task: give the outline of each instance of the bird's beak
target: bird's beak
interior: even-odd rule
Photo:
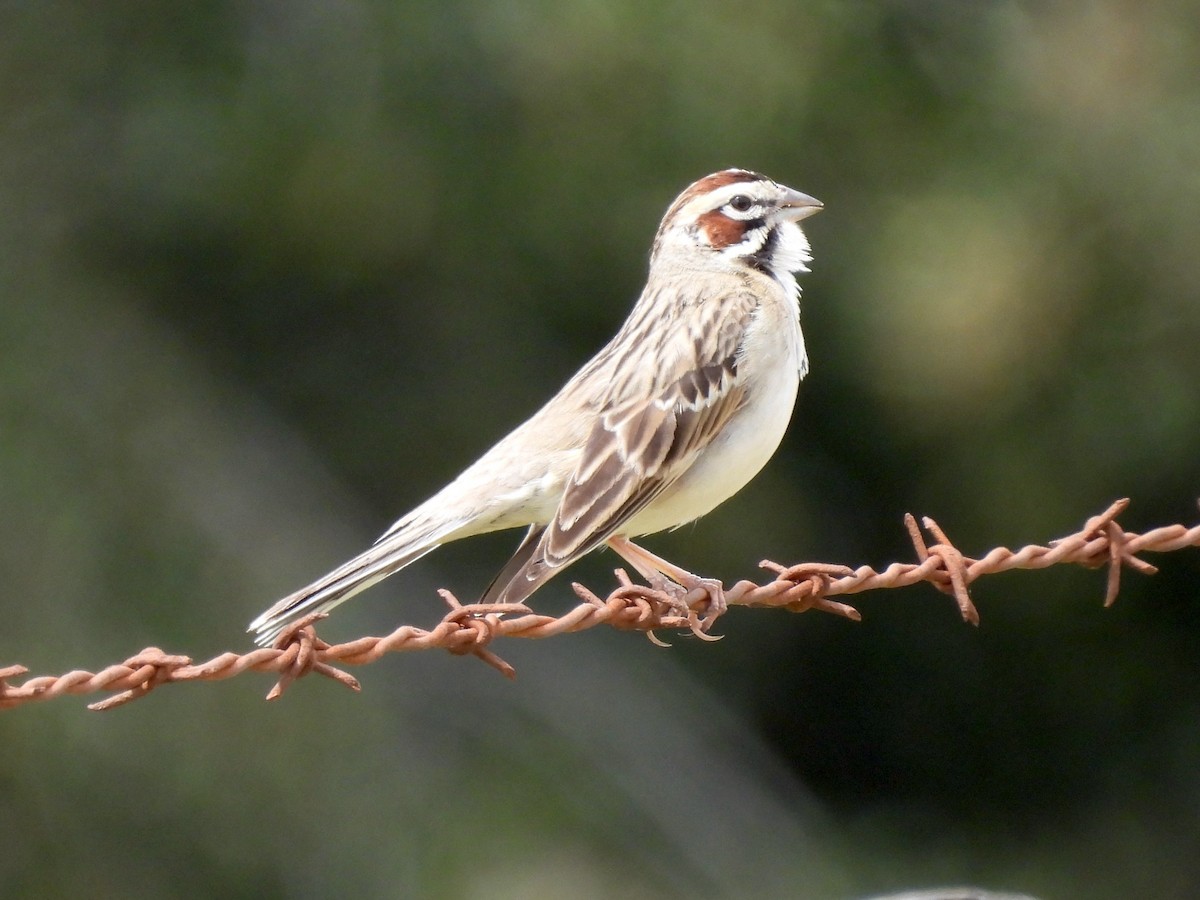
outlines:
[[[792,221],[798,221],[808,217],[818,212],[823,208],[823,204],[817,199],[789,188],[786,188],[787,192],[780,205],[780,209],[784,217]]]

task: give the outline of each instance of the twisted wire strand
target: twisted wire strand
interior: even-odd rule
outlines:
[[[57,676],[35,676],[18,685],[7,682],[29,674],[23,665],[0,667],[0,710],[66,695],[117,692],[88,708],[105,711],[135,700],[166,683],[225,680],[247,671],[271,672],[278,678],[266,699],[275,700],[296,680],[315,671],[358,692],[359,681],[336,666],[365,665],[393,652],[440,648],[459,655],[472,654],[511,678],[516,671],[489,648],[498,637],[541,639],[607,624],[618,629],[641,631],[657,644],[656,629],[688,629],[704,640],[718,640],[703,629],[701,615],[710,600],[702,587],[678,597],[632,582],[623,570],[616,570],[619,586],[603,599],[579,583],[571,584],[581,604],[559,617],[538,614],[522,604],[462,604],[447,590],[438,591],[451,609],[432,630],[404,625],[387,635],[331,645],[317,636],[314,625],[323,615],[308,616],[282,633],[274,646],[242,654],[226,652],[202,663],[152,647],[96,673],[76,670]],[[928,544],[911,514],[904,519],[917,556],[917,563],[893,563],[883,570],[818,563],[783,566],[765,559],[760,565],[775,575],[762,585],[742,579],[724,591],[727,605],[780,608],[794,612],[816,610],[860,621],[858,610],[832,597],[928,582],[954,598],[966,623],[978,624],[979,617],[967,587],[981,576],[1016,569],[1041,569],[1067,563],[1108,570],[1105,603],[1109,607],[1117,598],[1122,570],[1128,568],[1150,576],[1158,569],[1136,556],[1143,552],[1169,552],[1200,545],[1200,526],[1167,525],[1140,534],[1124,531],[1115,520],[1130,504],[1125,498],[1088,520],[1078,532],[1043,545],[1030,544],[1015,551],[999,546],[979,558],[967,557],[956,548],[935,521],[925,517],[922,522],[935,543]]]

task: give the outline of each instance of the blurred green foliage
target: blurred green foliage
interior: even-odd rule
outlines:
[[[717,513],[650,546],[719,578],[749,577],[758,558],[881,564],[911,557],[900,522],[903,511],[934,515],[967,553],[1067,534],[1118,496],[1134,497],[1127,528],[1195,521],[1200,451],[1200,19],[1189,2],[951,3],[374,2],[5,4],[0,9],[0,564],[4,582],[0,659],[47,672],[99,667],[151,644],[199,657],[247,645],[240,629],[263,606],[351,554],[531,412],[615,329],[640,287],[656,221],[680,187],[718,167],[750,166],[822,199],[827,210],[807,225],[816,260],[805,283],[804,322],[813,363],[789,438],[767,471]],[[265,679],[173,690],[101,717],[69,699],[0,715],[4,896],[854,896],[918,885],[970,882],[1050,897],[1194,897],[1200,890],[1200,562],[1184,552],[1162,557],[1154,580],[1128,575],[1117,607],[1101,610],[1102,575],[1070,570],[997,576],[974,587],[983,625],[965,629],[947,599],[926,588],[862,597],[863,623],[737,610],[722,620],[723,642],[658,650],[630,635],[594,633],[502,650],[521,671],[513,685],[473,662],[419,653],[364,669],[362,697],[308,681],[268,708]],[[502,562],[515,534],[448,548],[340,611],[326,629],[334,639],[437,619],[436,583],[470,596]],[[598,588],[611,583],[603,555],[572,574]],[[552,612],[570,602],[565,579],[536,596]]]

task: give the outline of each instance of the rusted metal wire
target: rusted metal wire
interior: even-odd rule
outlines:
[[[499,637],[546,638],[606,624],[621,629],[643,631],[658,644],[656,629],[688,629],[703,639],[716,640],[701,628],[708,595],[701,587],[680,598],[632,582],[623,570],[616,571],[620,585],[604,599],[577,583],[571,586],[582,602],[561,617],[541,616],[522,604],[462,605],[448,590],[439,592],[451,609],[431,631],[406,624],[387,635],[331,645],[316,636],[314,624],[322,615],[308,616],[281,634],[274,647],[241,654],[227,652],[201,664],[153,647],[95,673],[77,670],[58,676],[36,676],[17,686],[7,682],[29,673],[24,666],[0,667],[0,710],[64,695],[118,692],[88,708],[104,711],[140,698],[164,683],[223,680],[250,670],[275,673],[278,680],[266,697],[275,700],[296,680],[315,671],[358,692],[360,682],[334,665],[364,665],[392,652],[442,648],[458,655],[474,655],[511,678],[516,671],[489,648]],[[1153,575],[1158,569],[1136,556],[1143,552],[1167,552],[1200,545],[1200,526],[1167,525],[1141,534],[1124,531],[1115,519],[1130,503],[1124,498],[1087,521],[1081,530],[1047,545],[1029,545],[1015,551],[1001,546],[976,559],[963,555],[930,517],[922,521],[935,543],[927,544],[911,514],[905,520],[918,559],[917,563],[893,563],[881,572],[864,565],[856,569],[838,565],[806,563],[787,567],[765,560],[759,565],[775,575],[762,585],[743,579],[724,591],[729,606],[773,607],[795,612],[817,610],[860,621],[858,610],[832,597],[928,582],[955,598],[964,621],[978,625],[979,617],[967,587],[981,576],[1016,569],[1039,569],[1065,563],[1108,569],[1105,607],[1115,602],[1123,568]]]

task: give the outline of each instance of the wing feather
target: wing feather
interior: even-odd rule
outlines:
[[[746,387],[738,372],[742,339],[759,302],[752,294],[739,292],[701,299],[703,318],[688,309],[686,318],[696,322],[695,328],[672,327],[673,321],[655,331],[664,337],[654,345],[645,343],[622,356],[576,469],[568,482],[555,515],[525,565],[506,584],[498,579],[484,599],[520,602],[557,571],[599,546],[670,486],[691,466],[700,451],[717,436],[744,402]]]

